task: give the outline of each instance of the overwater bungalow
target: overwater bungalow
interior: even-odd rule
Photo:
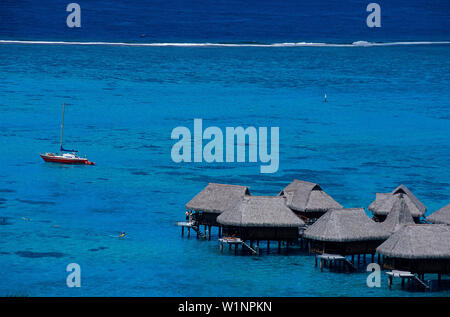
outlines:
[[[432,223],[435,224],[443,224],[450,225],[450,203],[442,208],[434,212],[426,218],[427,221]]]
[[[425,224],[412,224],[403,227],[378,247],[376,251],[384,256],[383,268],[402,271],[407,271],[413,273],[418,273],[419,277],[426,273],[437,273],[440,281],[441,274],[446,274],[450,273],[450,226],[445,225]]]
[[[188,235],[190,227],[191,228],[196,231],[198,235],[202,236],[204,238],[211,238],[211,226],[219,226],[218,233],[220,237],[221,233],[221,229],[215,218],[242,199],[246,195],[250,195],[249,188],[245,186],[222,184],[214,183],[210,183],[185,205],[188,212],[192,212],[192,216],[189,222],[177,224],[182,225],[182,230],[184,230],[184,226],[188,227]],[[201,224],[205,226],[204,232],[199,231]]]
[[[396,200],[395,196],[402,193],[405,197],[405,201],[415,222],[418,223],[420,222],[420,218],[424,216],[427,210],[424,204],[404,185],[400,185],[390,193],[376,193],[376,199],[369,205],[368,209],[373,212],[373,219],[376,221],[383,222],[386,217],[391,210]]]
[[[299,236],[299,228],[304,226],[304,222],[291,211],[286,205],[284,197],[274,196],[245,196],[241,201],[218,216],[217,221],[223,228],[224,235],[237,238],[241,241],[250,241],[250,247],[255,240],[259,246],[259,241],[268,240],[268,247],[271,241],[278,241],[280,246],[281,241],[289,242],[298,240]]]
[[[394,196],[394,203],[391,210],[388,214],[386,218],[380,225],[383,228],[391,233],[398,231],[402,226],[415,223],[408,205],[404,194],[399,194]]]
[[[213,183],[209,183],[206,187],[186,204],[186,209],[193,212],[193,218],[199,225],[208,225],[217,226],[216,217],[228,209],[242,199],[246,195],[250,195],[248,187],[244,186],[223,184]]]
[[[367,216],[363,208],[352,208],[346,209],[342,208],[340,209],[334,209],[330,210],[321,217],[312,225],[305,230],[303,236],[306,239],[310,240],[310,251],[319,254],[332,254],[344,256],[349,255],[361,255],[370,254],[374,255],[377,247],[389,237],[389,231],[385,229]]]
[[[318,184],[295,179],[279,193],[279,196],[286,197],[287,206],[291,209],[308,224],[311,224],[324,214],[330,209],[343,208],[339,203],[335,201],[332,197],[322,190],[322,189]]]

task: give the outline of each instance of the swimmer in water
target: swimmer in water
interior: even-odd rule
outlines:
[[[125,237],[125,232],[121,232],[119,236],[117,237],[121,238]]]

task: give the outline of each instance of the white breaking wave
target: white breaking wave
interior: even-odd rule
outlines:
[[[0,44],[20,44],[53,45],[69,45],[92,46],[120,46],[143,47],[363,47],[386,46],[413,45],[446,45],[450,44],[450,41],[424,41],[394,42],[381,43],[362,41],[357,41],[350,44],[325,43],[315,42],[291,42],[266,44],[260,43],[139,43],[117,42],[94,42],[60,41],[39,41],[17,40],[0,40]]]

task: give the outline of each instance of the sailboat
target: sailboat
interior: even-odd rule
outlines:
[[[62,122],[61,129],[61,133],[60,148],[59,155],[54,153],[50,153],[40,154],[40,155],[45,162],[49,162],[67,164],[95,165],[95,163],[90,161],[85,157],[80,157],[75,153],[79,152],[75,150],[67,150],[63,148],[63,133],[64,121],[65,103],[63,103]]]

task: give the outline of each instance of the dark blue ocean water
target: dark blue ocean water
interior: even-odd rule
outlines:
[[[366,273],[319,272],[312,257],[293,249],[288,255],[267,254],[257,257],[220,253],[215,237],[210,242],[182,239],[173,222],[184,219],[184,205],[210,181],[247,185],[255,195],[275,195],[294,178],[317,182],[345,207],[367,207],[378,192],[389,191],[401,183],[411,188],[431,212],[450,202],[450,91],[450,45],[371,47],[234,47],[127,47],[35,45],[0,45],[0,217],[7,218],[0,225],[0,295],[63,296],[449,296],[450,291],[421,293],[403,290],[397,285],[389,291],[383,274],[381,288],[371,289],[366,286]],[[44,1],[40,7],[30,1],[1,1],[0,38],[5,39],[195,42],[246,41],[264,42],[303,41],[350,42],[354,40],[448,40],[447,2],[416,2],[405,9],[398,1],[395,11],[403,13],[401,22],[392,15],[390,22],[402,28],[376,30],[371,36],[365,28],[342,22],[336,16],[339,8],[328,1],[318,6],[286,1],[277,5],[263,1],[253,5],[234,2],[156,2],[123,6],[104,1],[103,11],[93,5],[94,1],[79,1],[86,10],[82,31],[55,27],[65,20],[65,10],[55,1]],[[259,164],[241,163],[237,164],[173,163],[169,154],[174,141],[170,139],[171,130],[178,126],[192,127],[194,118],[203,118],[203,126],[280,126],[280,170],[274,174],[259,174]],[[87,153],[97,166],[65,166],[43,163],[38,153],[58,150],[61,107],[66,101],[65,144]],[[66,287],[66,264],[78,262],[82,269],[82,287],[77,289]],[[353,19],[354,6],[342,6],[347,21]],[[292,6],[320,13],[316,16],[291,10]],[[122,229],[128,233],[125,239],[115,238]],[[411,23],[419,15],[423,23]],[[324,93],[328,94],[328,103],[323,102]]]
[[[311,1],[291,0],[278,1],[268,0],[229,0],[225,1],[211,0],[155,0],[125,1],[101,0],[83,0],[73,1],[81,6],[81,28],[67,28],[66,23],[66,6],[72,1],[50,0],[33,1],[29,0],[2,0],[0,4],[0,39],[44,40],[93,40],[139,42],[203,42],[207,41],[220,42],[278,42],[293,41],[350,43],[359,40],[384,42],[389,41],[437,41],[450,40],[450,2],[446,0],[381,0],[377,1],[361,0],[336,1],[332,0]],[[377,2],[381,7],[381,28],[369,28],[366,24],[367,13],[366,8],[370,2]]]

